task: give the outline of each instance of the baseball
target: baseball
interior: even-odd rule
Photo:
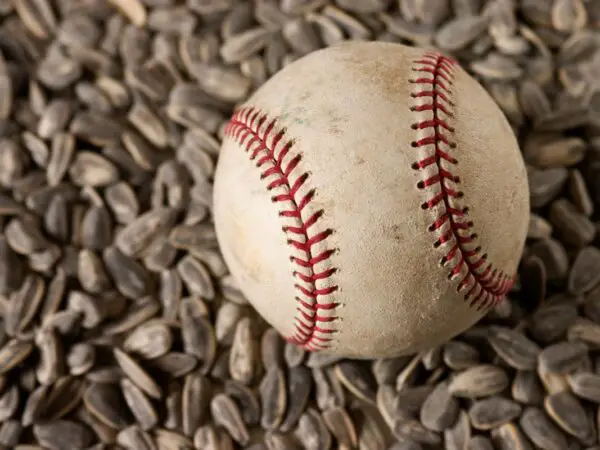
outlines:
[[[421,351],[442,343],[472,326],[511,289],[526,236],[529,213],[529,194],[525,168],[515,136],[500,109],[478,83],[454,59],[432,50],[379,42],[346,43],[311,53],[280,70],[237,109],[225,128],[214,184],[214,221],[221,250],[230,271],[254,309],[286,339],[310,351],[322,351],[353,358],[384,358]]]

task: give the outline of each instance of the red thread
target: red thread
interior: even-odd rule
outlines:
[[[466,220],[468,209],[452,207],[451,201],[462,197],[463,193],[447,183],[458,185],[460,181],[447,166],[456,165],[459,161],[449,153],[457,144],[451,139],[455,129],[446,121],[454,117],[451,110],[454,104],[450,99],[449,87],[453,81],[453,66],[457,63],[452,59],[434,52],[428,52],[420,59],[414,61],[415,66],[412,70],[421,75],[410,82],[418,85],[418,91],[411,93],[411,98],[418,99],[419,103],[412,106],[410,111],[428,114],[427,118],[411,125],[412,130],[431,130],[431,134],[413,141],[412,147],[434,146],[434,154],[425,156],[412,165],[413,169],[420,170],[435,164],[437,168],[436,174],[430,172],[417,185],[419,189],[435,188],[435,193],[420,206],[424,209],[441,208],[439,215],[427,229],[438,235],[433,247],[438,248],[445,244],[450,244],[440,262],[448,271],[448,278],[453,279],[464,273],[458,283],[458,291],[464,291],[464,298],[471,306],[480,309],[489,307],[499,302],[512,286],[513,279],[504,273],[492,267],[480,246],[472,248],[466,246],[475,243],[477,236],[472,230],[475,224]]]
[[[234,139],[243,146],[251,161],[261,170],[260,178],[268,181],[266,191],[281,190],[271,197],[272,202],[282,204],[278,215],[289,219],[295,224],[282,226],[282,231],[288,236],[287,243],[296,251],[289,259],[297,267],[292,276],[299,281],[294,285],[297,295],[295,299],[298,305],[294,333],[288,340],[310,351],[317,351],[328,347],[332,339],[331,335],[336,332],[335,328],[325,328],[323,324],[330,324],[338,318],[334,315],[320,315],[318,311],[334,311],[338,303],[331,301],[331,295],[339,289],[337,285],[327,284],[323,286],[336,272],[337,268],[317,268],[317,265],[327,262],[335,251],[330,249],[318,250],[315,246],[324,244],[333,231],[329,229],[315,233],[309,233],[310,228],[323,216],[323,210],[314,211],[304,220],[306,208],[310,205],[315,193],[314,189],[302,190],[309,176],[308,172],[297,173],[302,157],[300,153],[290,156],[290,152],[295,143],[292,139],[282,143],[286,133],[284,128],[275,132],[277,122],[274,118],[265,126],[268,120],[267,116],[254,108],[248,107],[237,110],[225,128],[225,135]],[[278,146],[281,148],[276,155]]]

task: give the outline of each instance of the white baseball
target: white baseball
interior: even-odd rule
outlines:
[[[475,323],[510,290],[525,241],[529,214],[529,195],[525,168],[516,139],[504,115],[483,88],[452,59],[434,51],[381,42],[352,42],[314,52],[285,67],[256,91],[236,112],[226,127],[214,184],[214,219],[221,250],[231,273],[254,308],[287,339],[308,349],[358,358],[389,357],[424,350],[450,339]]]

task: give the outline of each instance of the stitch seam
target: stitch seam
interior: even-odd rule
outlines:
[[[286,139],[286,128],[278,129],[277,119],[269,119],[267,115],[252,107],[245,107],[235,111],[224,130],[225,136],[232,138],[244,149],[255,166],[261,170],[260,177],[266,184],[266,190],[272,192],[271,201],[279,206],[279,219],[283,221],[282,231],[286,236],[291,251],[290,260],[293,266],[294,287],[296,292],[296,315],[294,319],[294,332],[287,340],[310,351],[322,350],[330,346],[334,335],[337,331],[333,325],[338,318],[334,313],[338,305],[331,296],[339,289],[332,279],[338,268],[332,267],[330,259],[335,250],[328,247],[327,240],[334,230],[313,231],[324,213],[323,209],[311,212],[310,206],[315,194],[315,189],[308,188],[307,181],[311,175],[298,169],[303,154],[293,151],[295,143],[293,139]]]
[[[458,280],[457,291],[463,293],[464,300],[479,310],[491,307],[499,302],[512,286],[513,278],[492,266],[487,260],[487,255],[477,243],[478,236],[474,231],[474,223],[468,219],[468,207],[460,207],[459,203],[464,194],[459,188],[460,179],[453,171],[458,161],[453,155],[457,145],[453,138],[456,129],[450,123],[454,117],[453,111],[454,105],[451,99],[454,74],[455,60],[435,52],[426,52],[420,59],[413,61],[412,70],[416,76],[409,81],[417,86],[417,91],[412,93],[413,103],[410,110],[415,113],[419,120],[410,125],[412,130],[426,131],[430,133],[411,142],[411,146],[419,150],[419,160],[412,164],[412,169],[423,172],[423,177],[417,184],[417,188],[432,193],[421,205],[422,209],[440,211],[428,229],[438,237],[432,246],[442,249],[444,253],[440,260],[440,265],[448,270],[448,280]]]

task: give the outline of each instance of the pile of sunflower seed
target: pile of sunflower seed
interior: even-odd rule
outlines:
[[[600,203],[600,0],[0,0],[0,449],[31,450],[430,450],[600,450],[600,223],[596,211]],[[385,360],[355,361],[304,351],[287,343],[255,313],[230,275],[220,253],[211,221],[212,181],[224,126],[233,109],[276,72],[302,55],[347,40],[378,40],[438,48],[454,56],[485,87],[505,113],[519,139],[528,169],[531,198],[530,228],[516,286],[508,298],[471,329],[443,345],[420,354]]]

